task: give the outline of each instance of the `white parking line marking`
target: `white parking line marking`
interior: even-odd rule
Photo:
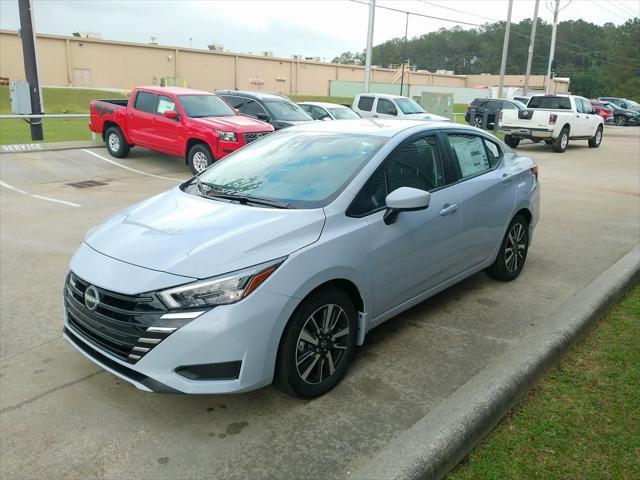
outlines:
[[[96,153],[86,149],[82,149],[82,151],[90,154],[102,160],[119,167],[136,173],[152,177],[168,180],[180,182],[186,181],[185,180],[153,174],[142,171],[129,167],[107,158],[100,155]]]
[[[73,207],[81,207],[82,205],[75,203],[43,196],[35,194],[32,194],[28,192],[8,184],[4,181],[0,181],[0,186],[4,187],[22,194],[38,199],[48,201],[65,205]]]

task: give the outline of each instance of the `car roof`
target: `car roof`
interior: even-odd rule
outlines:
[[[270,92],[251,91],[229,90],[219,90],[215,92],[218,94],[236,95],[255,98],[261,100],[290,101],[290,99],[284,95],[269,93]]]
[[[387,137],[392,137],[402,132],[419,126],[426,127],[425,130],[443,128],[468,130],[477,134],[479,129],[461,124],[453,124],[450,122],[443,122],[419,120],[391,119],[385,120],[370,118],[363,119],[343,120],[337,120],[329,122],[306,122],[297,126],[288,127],[285,131],[340,133],[341,134],[354,134],[373,135]]]
[[[212,92],[180,87],[166,86],[168,87],[156,86],[140,86],[142,87],[137,87],[138,89],[160,94],[165,93],[170,93],[176,95],[184,95],[188,94],[193,95],[213,95]]]
[[[406,99],[410,97],[408,97],[400,95],[389,94],[377,93],[362,93],[359,95],[364,96],[366,96],[382,98],[391,99],[404,98]]]
[[[299,102],[299,104],[309,105],[316,106],[324,108],[339,108],[350,109],[347,106],[339,104],[327,102],[321,102],[306,101],[302,102]]]

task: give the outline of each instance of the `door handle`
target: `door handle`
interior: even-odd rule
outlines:
[[[458,209],[458,205],[456,204],[445,204],[441,210],[440,213],[441,216],[446,216],[455,213]]]
[[[501,182],[504,184],[509,184],[511,181],[513,177],[513,175],[503,174]]]

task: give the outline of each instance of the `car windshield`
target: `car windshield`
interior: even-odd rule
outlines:
[[[361,117],[349,108],[339,108],[326,108],[332,115],[336,119],[357,119]]]
[[[519,110],[520,109],[526,109],[527,107],[524,103],[517,100],[514,100],[513,102]]]
[[[535,96],[530,99],[528,104],[528,108],[535,108],[557,110],[571,110],[571,103],[569,97],[563,96]]]
[[[311,120],[311,117],[297,105],[288,101],[265,101],[264,103],[271,116],[274,120],[293,121],[300,121]]]
[[[640,106],[638,103],[632,100],[625,99],[626,103],[631,106],[636,107]]]
[[[207,117],[233,116],[236,115],[235,111],[223,100],[219,97],[214,95],[181,95],[179,98],[181,104],[187,116],[192,118]]]
[[[284,130],[266,137],[243,148],[215,163],[199,177],[203,184],[209,186],[213,192],[259,198],[283,203],[295,208],[319,208],[325,206],[339,194],[364,165],[387,141],[386,137],[368,135]]]
[[[424,109],[417,103],[411,99],[407,98],[396,98],[394,99],[400,110],[405,114],[410,114],[425,113]]]

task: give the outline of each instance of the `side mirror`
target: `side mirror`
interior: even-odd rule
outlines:
[[[628,108],[628,105],[625,103],[621,103],[621,108],[626,109]]]
[[[173,110],[165,110],[163,114],[165,118],[172,120],[178,120],[179,118],[179,114],[177,111]]]
[[[269,121],[269,117],[266,113],[262,112],[258,112],[256,116],[259,120],[267,122]]]
[[[395,222],[400,212],[407,211],[416,211],[428,208],[430,201],[430,193],[419,189],[408,187],[400,187],[387,195],[385,200],[387,208],[383,217],[384,222],[388,225]]]

